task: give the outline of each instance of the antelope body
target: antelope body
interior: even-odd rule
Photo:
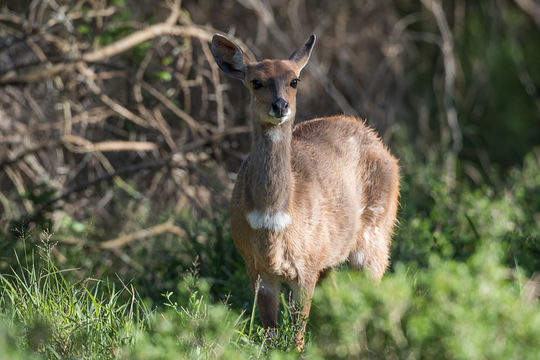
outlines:
[[[254,134],[253,149],[240,168],[233,193],[230,212],[231,232],[235,245],[244,259],[253,289],[260,278],[260,285],[257,302],[263,325],[267,328],[277,328],[280,287],[282,282],[287,282],[292,289],[293,299],[302,302],[302,320],[309,315],[312,294],[321,273],[348,260],[353,267],[367,269],[374,279],[381,279],[388,265],[389,247],[396,216],[399,191],[399,178],[397,161],[388,151],[374,132],[356,118],[345,116],[326,117],[300,123],[293,129],[296,106],[296,94],[300,72],[308,61],[315,39],[314,35],[287,60],[265,60],[258,62],[250,60],[235,43],[220,35],[214,35],[211,48],[218,65],[227,74],[242,81],[250,91]],[[303,335],[299,334],[297,340],[300,349],[303,345]]]

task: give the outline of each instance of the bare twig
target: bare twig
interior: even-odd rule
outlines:
[[[99,247],[103,249],[109,249],[118,248],[126,245],[136,240],[139,240],[158,235],[165,233],[172,233],[180,237],[185,237],[186,235],[185,231],[173,223],[173,219],[172,218],[164,223],[145,229],[133,233],[120,236],[114,239],[108,240],[100,243]]]
[[[171,35],[187,37],[195,37],[206,41],[210,41],[212,37],[212,32],[194,25],[180,26],[176,26],[165,23],[160,23],[148,27],[144,29],[131,34],[111,44],[99,49],[87,53],[82,56],[82,60],[90,62],[96,62],[119,54],[143,42],[159,36],[167,35]]]
[[[86,82],[90,89],[94,94],[99,95],[100,100],[105,104],[109,106],[114,112],[135,123],[143,127],[149,127],[147,121],[132,112],[115,101],[110,97],[106,94],[102,93],[102,91],[97,85],[94,80],[97,77],[93,70],[89,68],[86,64],[82,62],[77,62],[77,68],[81,74],[85,76]]]
[[[70,62],[61,62],[63,63],[58,63],[45,68],[41,67],[34,71],[21,73],[18,73],[11,71],[7,73],[0,77],[0,84],[17,83],[29,83],[34,82],[51,77],[57,75],[62,72],[71,71],[75,68],[75,64]]]
[[[444,94],[444,103],[448,125],[452,135],[452,141],[451,152],[447,158],[447,177],[446,182],[448,187],[453,187],[455,183],[457,155],[462,150],[462,133],[460,128],[454,103],[455,78],[456,74],[456,62],[453,49],[453,37],[445,17],[443,8],[438,0],[422,0],[423,5],[431,12],[435,18],[438,27],[441,34],[442,42],[441,50],[443,55],[445,73]]]
[[[63,17],[56,17],[49,19],[45,25],[45,28],[49,28],[54,26],[61,22],[70,21],[76,20],[84,17],[87,18],[103,17],[107,17],[113,15],[118,11],[118,7],[108,7],[110,8],[92,10],[92,9],[85,11],[76,11],[70,12]]]
[[[194,134],[204,134],[205,132],[198,122],[194,119],[189,114],[182,110],[178,107],[168,98],[146,82],[142,81],[141,83],[142,87],[158,100],[166,107],[176,115],[182,119],[190,128]]]
[[[153,110],[153,118],[155,119],[156,125],[164,137],[166,142],[171,150],[176,148],[176,143],[174,139],[173,140],[172,130],[167,123],[160,110],[160,106],[156,106]]]
[[[514,0],[522,9],[525,12],[534,20],[538,27],[539,25],[540,27],[540,5],[539,3],[534,1],[535,0]]]
[[[52,141],[48,141],[27,149],[23,151],[19,154],[12,158],[0,162],[0,170],[9,165],[13,164],[22,159],[26,156],[32,154],[36,153],[40,151],[57,147],[62,145],[62,141],[54,140]]]
[[[181,0],[175,0],[172,2],[167,0],[167,4],[171,12],[165,23],[169,25],[174,25],[178,20],[180,16],[181,12]]]
[[[7,11],[5,12],[1,12],[0,15],[0,21],[10,22],[11,23],[19,25],[22,27],[29,27],[29,22],[24,18],[12,12]]]
[[[207,60],[210,65],[212,73],[212,77],[211,77],[214,88],[217,108],[217,122],[219,131],[223,131],[225,128],[225,122],[224,109],[222,88],[220,85],[220,80],[219,69],[215,61],[213,61],[212,55],[210,50],[207,44],[201,43],[203,52]]]
[[[77,153],[100,152],[134,151],[153,151],[157,150],[157,145],[153,143],[149,142],[123,141],[105,141],[94,143],[78,136],[72,135],[63,135],[63,141],[65,145],[71,145],[70,150]]]
[[[26,189],[20,174],[9,166],[6,166],[4,170],[8,177],[11,181],[15,187],[19,195],[19,196],[23,197],[26,193]],[[23,204],[27,212],[29,213],[33,211],[33,206],[31,202],[27,199],[23,198]]]

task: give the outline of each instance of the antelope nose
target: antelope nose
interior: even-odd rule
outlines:
[[[285,100],[282,98],[278,98],[272,103],[271,108],[270,115],[279,118],[283,117],[289,114],[289,103]]]

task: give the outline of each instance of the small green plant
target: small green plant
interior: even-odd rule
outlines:
[[[209,294],[211,286],[208,281],[198,278],[197,262],[179,285],[177,294],[166,291],[163,295],[166,300],[164,304],[166,309],[155,313],[151,317],[148,328],[137,331],[134,343],[123,348],[120,358],[131,359],[175,359],[179,357],[187,359],[255,359],[269,357],[275,359],[297,358],[298,354],[294,340],[298,328],[293,320],[294,308],[288,306],[283,297],[284,309],[282,313],[283,321],[279,328],[274,330],[271,335],[255,321],[255,307],[253,307],[249,318],[234,311],[228,304],[219,302],[213,303]]]

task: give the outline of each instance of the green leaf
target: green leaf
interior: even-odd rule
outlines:
[[[172,80],[172,76],[169,72],[163,71],[159,72],[158,71],[157,75],[161,80],[166,81],[170,81]]]
[[[88,25],[84,24],[80,24],[82,25],[77,26],[77,30],[80,34],[85,35],[89,33],[89,29]]]

